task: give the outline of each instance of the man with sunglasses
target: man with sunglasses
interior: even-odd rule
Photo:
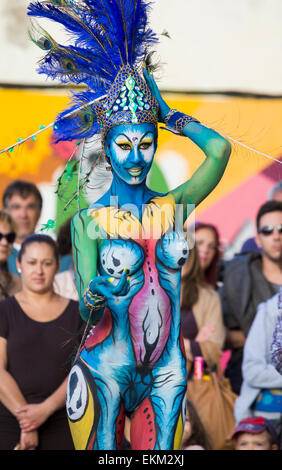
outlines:
[[[234,392],[239,394],[242,381],[242,364],[243,348],[259,304],[273,297],[279,290],[282,280],[282,202],[273,200],[267,202],[260,207],[256,220],[257,233],[255,239],[261,252],[240,253],[225,264],[222,287],[220,291],[225,325],[227,329],[227,336],[226,347],[231,350],[231,357],[225,372],[231,383]]]
[[[9,271],[14,274],[19,274],[16,265],[16,261],[21,245],[27,236],[33,234],[41,214],[42,204],[42,197],[37,187],[32,183],[20,180],[16,180],[7,187],[4,192],[2,198],[3,207],[11,216],[15,222],[17,227],[17,231],[12,252],[8,260]]]
[[[271,189],[268,194],[268,200],[274,200],[282,202],[282,180],[279,181],[279,182],[274,185]],[[246,240],[243,244],[241,248],[241,253],[245,252],[254,251],[259,252],[261,251],[256,242],[255,237],[251,237]]]

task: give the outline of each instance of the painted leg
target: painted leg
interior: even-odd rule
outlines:
[[[154,449],[159,450],[176,450],[180,449],[181,442],[185,420],[185,410],[186,398],[187,382],[182,380],[177,382],[173,380],[173,373],[165,380],[160,376],[160,383],[164,382],[160,387],[156,387],[156,381],[150,397],[153,409],[155,410],[156,434],[156,441]]]
[[[90,370],[86,364],[79,360],[73,367],[69,376],[67,392],[67,400],[66,404],[71,433],[76,450],[113,450],[120,448],[123,434],[125,414],[118,385],[110,379],[106,378],[96,371]]]
[[[131,446],[133,450],[166,450],[179,449],[181,442],[185,420],[186,382],[180,382],[172,384],[168,379],[166,385],[165,380],[162,387],[154,388],[150,396],[146,398],[136,410],[131,417]]]

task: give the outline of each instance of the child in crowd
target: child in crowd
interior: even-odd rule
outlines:
[[[278,437],[276,432],[272,425],[266,418],[260,417],[248,417],[238,423],[232,436],[232,439],[234,443],[234,450],[278,450]]]
[[[197,411],[194,406],[191,402],[187,400],[186,409],[186,418],[182,440],[181,449],[184,450],[212,450],[212,445],[211,440],[201,421]]]

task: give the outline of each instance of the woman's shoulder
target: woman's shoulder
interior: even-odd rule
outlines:
[[[64,308],[64,313],[68,313],[66,314],[71,315],[69,314],[73,315],[74,313],[75,317],[79,311],[79,302],[76,300],[72,299],[68,297],[63,297],[65,296],[60,295],[61,300],[64,300],[66,303],[65,310]]]
[[[16,300],[14,296],[10,296],[2,300],[0,300],[0,318],[3,317],[11,318],[12,315],[14,318],[14,314],[17,314],[18,310],[18,306]]]
[[[212,287],[208,285],[201,285],[199,288],[199,293],[198,300],[193,307],[193,311],[196,318],[198,322],[207,321],[207,320],[211,314],[215,318],[222,318],[222,310],[220,298],[218,292]]]
[[[69,302],[68,307],[73,310],[78,310],[79,308],[79,303],[78,301],[73,299],[69,299]]]
[[[16,312],[15,306],[16,304],[13,305],[13,297],[9,297],[5,299],[0,301],[0,337],[5,339],[6,340],[8,339],[9,333],[11,329],[11,325],[15,324],[16,323],[15,318],[15,310]]]
[[[79,306],[79,302],[75,300],[71,299],[68,299],[68,303],[63,316],[62,321],[66,322],[74,328],[80,330],[80,329],[84,324],[84,323],[80,314]]]
[[[199,299],[200,297],[207,300],[208,301],[220,301],[220,297],[218,293],[213,287],[206,283],[204,284],[199,285]]]
[[[8,296],[8,297],[2,300],[0,300],[0,312],[7,309],[8,308],[16,306],[16,300],[14,296]]]
[[[79,307],[79,303],[78,301],[67,296],[56,292],[54,293],[57,295],[56,300],[57,303],[62,302],[60,303],[65,303],[65,310],[71,309],[71,310],[75,309]]]

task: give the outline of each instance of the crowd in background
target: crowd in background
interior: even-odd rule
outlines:
[[[182,329],[188,374],[188,388],[195,378],[195,361],[203,357],[203,374],[209,381],[206,351],[212,347],[217,351],[219,359],[215,366],[222,371],[234,394],[234,427],[226,440],[230,442],[228,449],[243,450],[275,450],[281,448],[282,414],[282,316],[282,215],[282,182],[274,187],[264,204],[256,210],[256,235],[244,243],[240,252],[227,262],[222,254],[219,233],[215,226],[198,222],[192,227],[187,227],[187,237],[193,237],[188,260],[182,271],[181,300]],[[61,450],[73,450],[65,407],[66,380],[85,327],[79,313],[69,219],[61,226],[55,241],[51,236],[35,233],[42,207],[42,196],[35,185],[25,181],[16,181],[4,190],[0,218],[0,450],[18,449]],[[182,445],[185,450],[213,450],[215,446],[208,420],[188,393],[186,417]],[[130,448],[130,435],[125,433],[124,448]]]

